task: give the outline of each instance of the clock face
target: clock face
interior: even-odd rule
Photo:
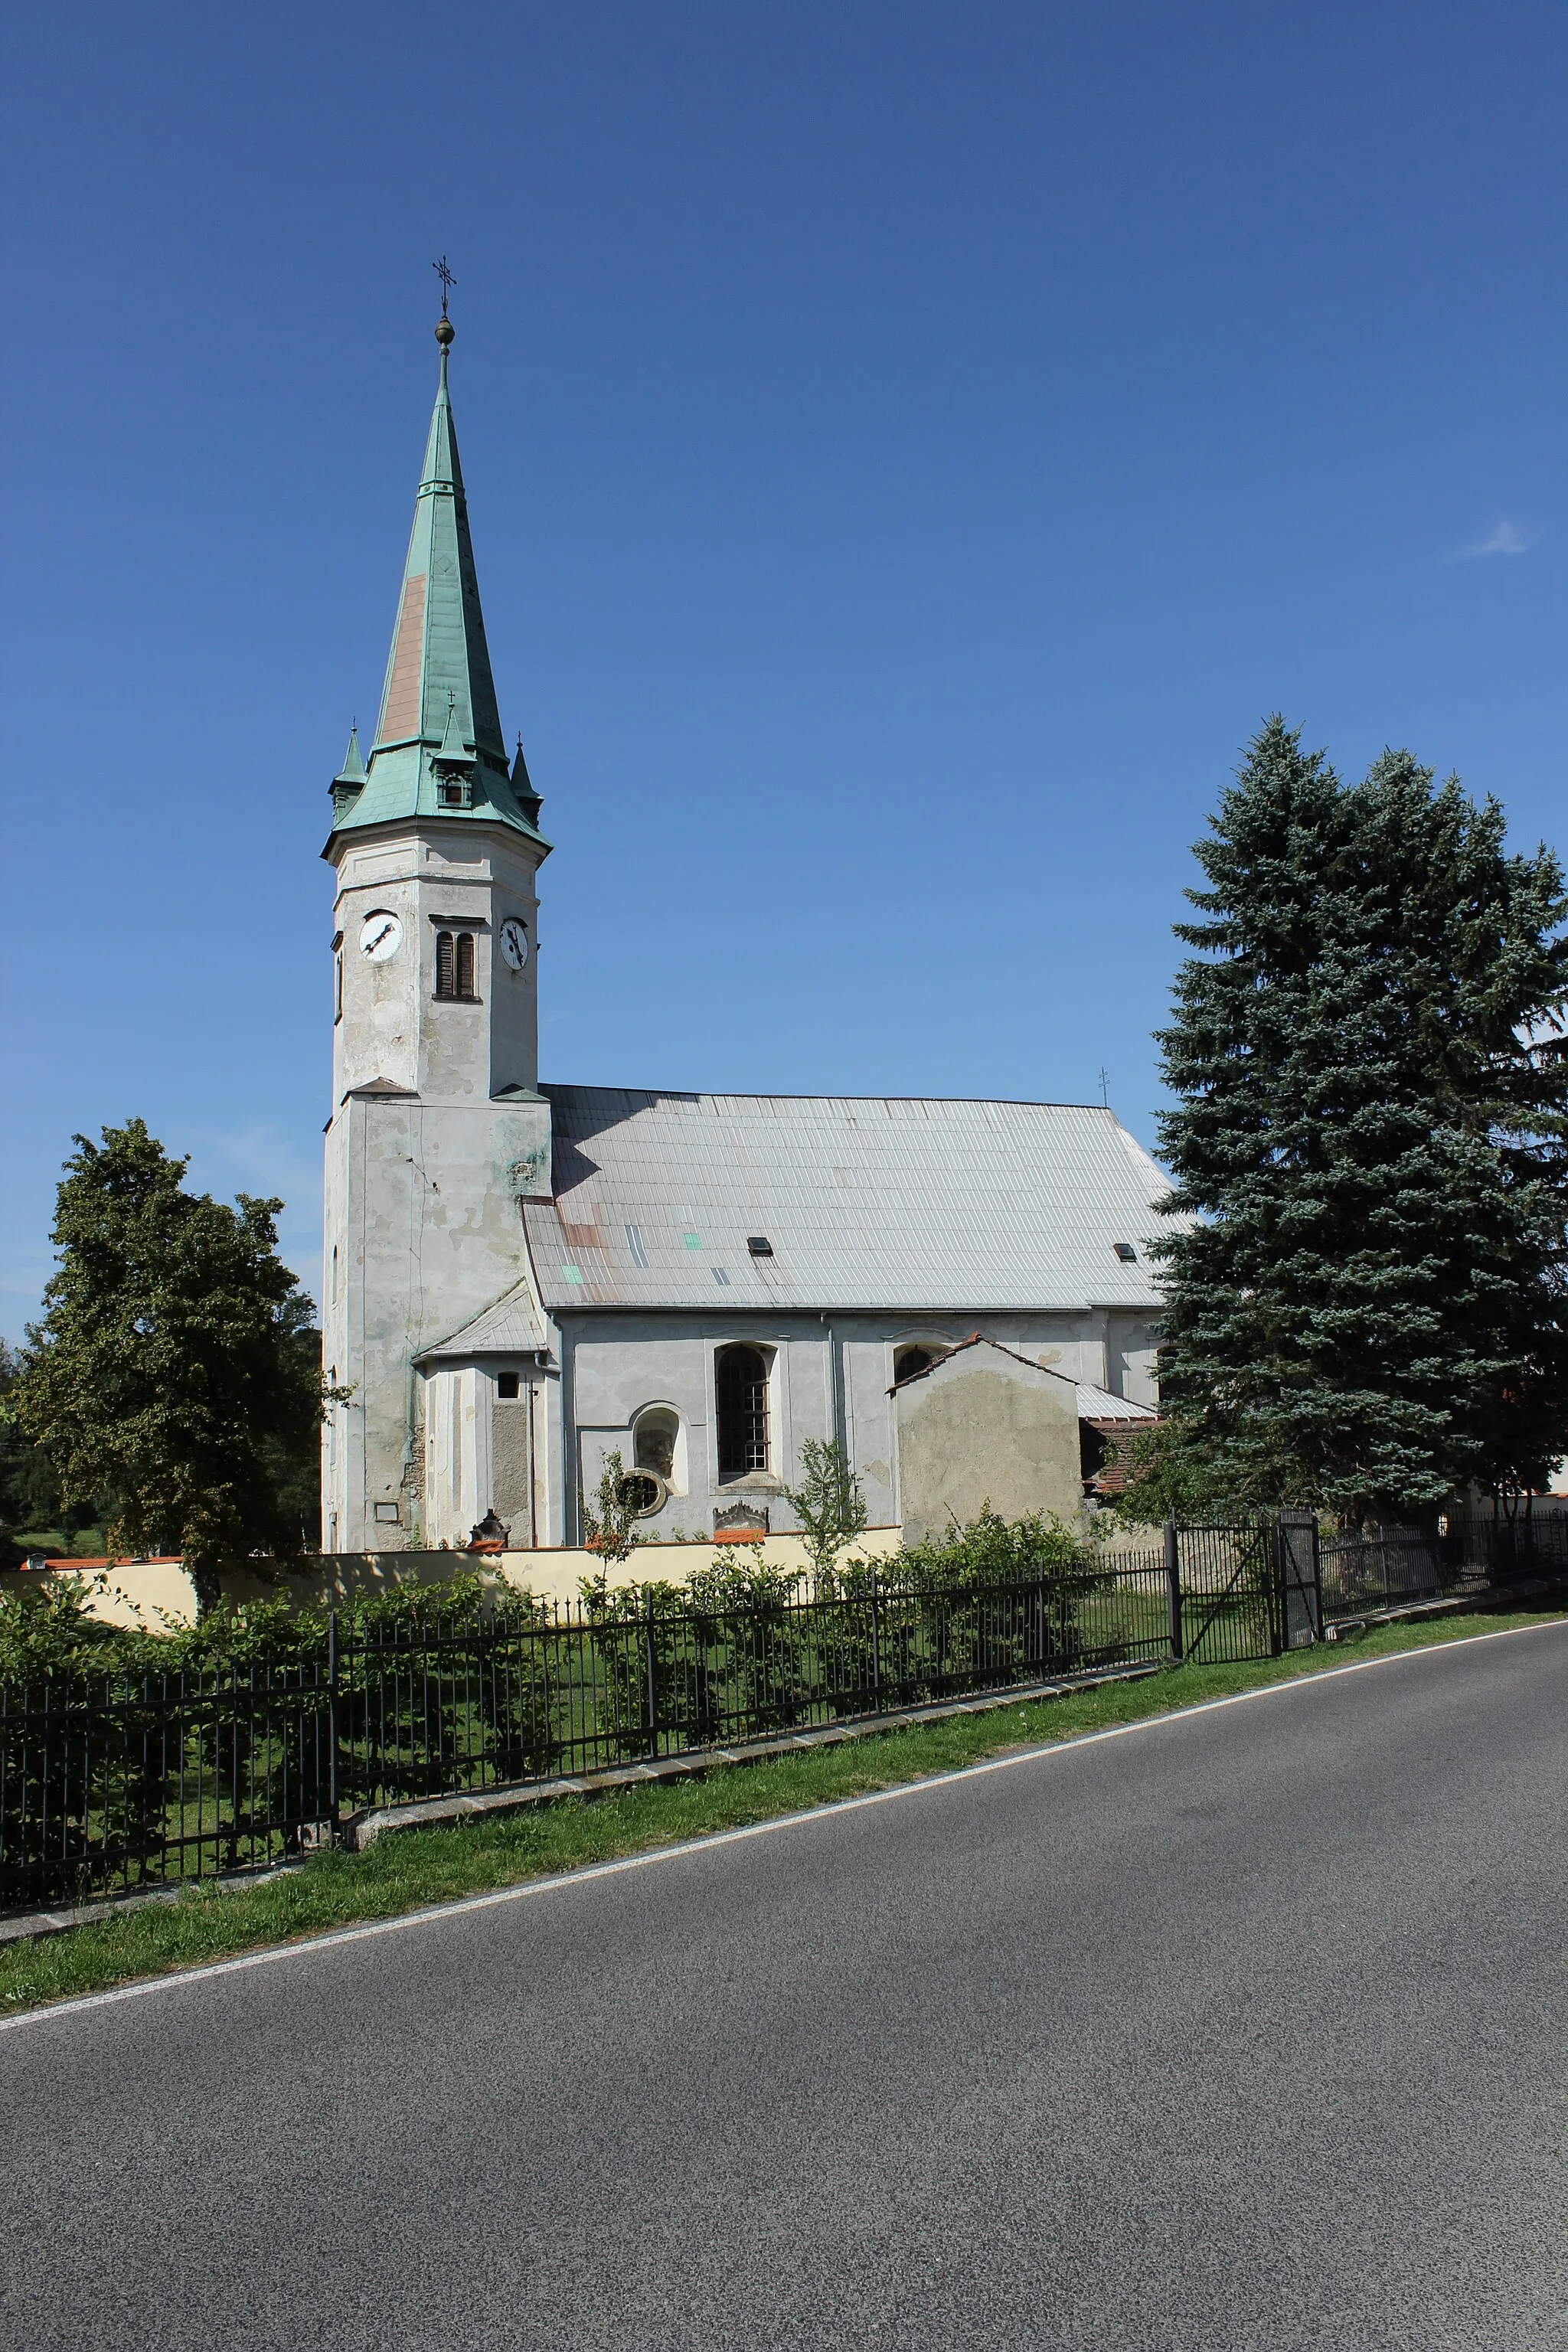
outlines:
[[[402,942],[403,926],[397,915],[388,910],[383,909],[372,912],[365,919],[360,933],[359,945],[362,955],[374,963],[384,963],[396,953]]]
[[[500,927],[499,937],[502,955],[506,962],[512,970],[521,971],[526,963],[529,952],[529,942],[525,927],[520,919],[513,918],[505,920]]]

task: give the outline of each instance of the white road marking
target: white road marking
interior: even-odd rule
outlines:
[[[0,2019],[0,2033],[47,2022],[339,1947],[406,1931],[460,1916],[581,1886],[584,1883],[703,1855],[731,1843],[834,1820],[847,1813],[942,1790],[962,1781],[1068,1756],[1083,1748],[1160,1729],[1172,1729],[1221,1709],[1316,1688],[1345,1676],[1407,1662],[1447,1655],[1481,1643],[1563,1628],[1563,1620],[1555,1620],[1397,1652],[1273,1684],[1033,1748],[864,1795],[829,1802],[731,1830],[701,1835],[647,1852],[410,1911],[390,1918],[341,1928],[214,1962],[174,1970],[93,1994],[79,1996]]]

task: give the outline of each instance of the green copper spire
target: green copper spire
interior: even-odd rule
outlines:
[[[367,775],[360,746],[356,720],[351,726],[351,736],[342,769],[336,781],[346,785],[363,786]]]
[[[423,740],[438,748],[455,699],[458,730],[471,754],[487,753],[504,769],[505,752],[483,623],[447,382],[450,326],[446,322],[438,383],[373,754],[395,743]]]
[[[537,838],[537,802],[529,786],[521,801],[512,788],[485,634],[447,381],[448,352],[456,332],[444,314],[436,330],[441,365],[374,738],[362,788],[347,791],[359,762],[357,733],[343,772],[333,783],[333,833],[425,815],[499,821]]]

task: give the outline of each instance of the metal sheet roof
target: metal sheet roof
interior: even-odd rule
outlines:
[[[1122,1307],[1152,1311],[1160,1300],[1144,1244],[1158,1223],[1151,1204],[1170,1189],[1157,1165],[1109,1110],[1083,1106],[929,1099],[718,1096],[548,1086],[554,1123],[554,1202],[525,1205],[524,1217],[543,1299],[552,1310],[597,1306],[958,1311]],[[1136,1263],[1118,1259],[1117,1242],[1134,1245]],[[748,1237],[765,1239],[772,1255],[752,1255]]]
[[[465,1358],[483,1354],[517,1354],[544,1350],[548,1341],[526,1285],[522,1283],[443,1340],[417,1351],[416,1360],[426,1361],[450,1356]]]
[[[1080,1381],[1077,1385],[1077,1409],[1079,1419],[1098,1422],[1155,1422],[1159,1417],[1156,1409],[1111,1393],[1091,1383]]]

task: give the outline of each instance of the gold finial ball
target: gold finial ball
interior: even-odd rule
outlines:
[[[436,339],[445,352],[455,340],[455,330],[447,317],[443,317],[435,329]]]

